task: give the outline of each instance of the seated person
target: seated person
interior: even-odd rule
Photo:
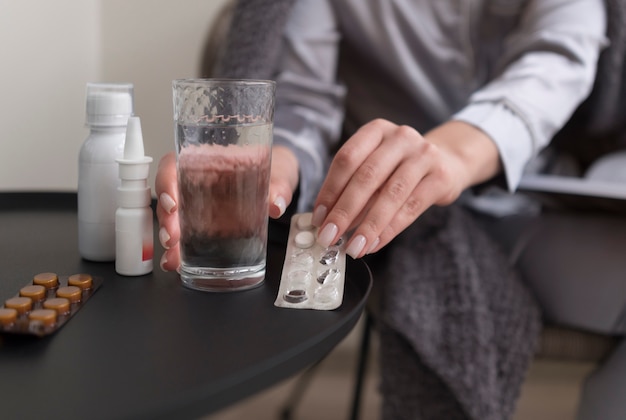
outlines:
[[[270,189],[270,217],[279,219],[288,208],[313,212],[313,223],[319,227],[318,243],[327,246],[349,231],[346,253],[355,259],[369,256],[372,263],[390,271],[375,280],[385,295],[382,316],[383,418],[448,418],[501,419],[510,417],[537,339],[540,323],[534,297],[506,266],[506,257],[500,256],[474,226],[474,218],[457,203],[475,187],[487,182],[499,182],[514,192],[527,163],[545,147],[591,91],[600,52],[606,44],[606,9],[603,0],[482,0],[478,2],[381,0],[259,0],[241,1],[217,75],[234,78],[270,78],[278,81]],[[175,270],[179,262],[175,155],[170,154],[161,159],[156,184],[161,243],[167,249],[160,264],[163,270]],[[612,407],[614,418],[626,418],[626,406]],[[279,19],[265,20],[275,12],[286,18],[284,31]],[[581,420],[596,418],[583,406]],[[622,347],[621,371],[626,370],[626,350]]]

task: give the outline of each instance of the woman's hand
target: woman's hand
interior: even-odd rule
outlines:
[[[397,125],[385,120],[379,119],[366,124],[351,137],[336,154],[315,204],[312,224],[320,227],[318,242],[324,246],[329,246],[347,231],[354,229],[345,251],[355,259],[378,250],[387,244],[432,205],[447,205],[456,200],[464,189],[474,184],[487,180],[499,172],[500,164],[496,146],[484,132],[468,124],[457,121],[448,122],[423,136],[411,127]]]
[[[180,233],[180,229],[178,215],[178,194],[176,170],[176,160],[174,152],[170,152],[161,159],[158,166],[155,183],[155,190],[158,201],[156,211],[159,224],[159,240],[165,251],[159,264],[164,271],[171,271],[177,269],[180,263],[180,251],[179,247]]]
[[[159,240],[165,251],[159,264],[164,271],[176,270],[180,263],[180,230],[178,214],[178,195],[175,154],[172,152],[167,154],[160,160],[157,171],[155,183],[155,190],[158,200],[156,212],[159,224]],[[298,176],[299,168],[295,155],[287,148],[275,145],[272,150],[272,164],[270,177],[269,200],[270,204],[269,211],[270,217],[277,218],[281,216],[291,201],[299,180]]]

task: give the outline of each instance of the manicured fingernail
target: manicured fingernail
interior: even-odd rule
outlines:
[[[171,238],[165,227],[161,227],[159,231],[159,240],[161,244],[165,249],[169,249],[169,247],[167,243],[170,239]]]
[[[167,260],[166,253],[164,253],[161,258],[160,263],[160,267],[162,271],[166,272],[170,271],[164,268],[166,267],[164,267],[167,262]]]
[[[172,197],[168,194],[164,192],[160,194],[159,198],[159,202],[162,208],[169,214],[173,211],[172,210],[176,205],[176,203]]]
[[[285,199],[282,196],[278,196],[274,201],[274,205],[279,208],[280,212],[279,217],[283,215],[286,209],[286,203]]]
[[[351,257],[356,259],[360,254],[364,248],[366,244],[366,238],[362,235],[358,235],[351,240],[349,245],[346,250],[346,254],[350,255]]]
[[[326,217],[327,213],[327,208],[323,205],[319,205],[314,209],[311,222],[313,226],[320,227]]]
[[[378,236],[369,248],[367,252],[367,254],[368,254],[372,253],[374,249],[378,246],[380,242],[380,238]]]
[[[321,230],[318,236],[317,242],[323,247],[327,247],[331,245],[336,236],[338,231],[338,227],[333,223],[329,223]]]

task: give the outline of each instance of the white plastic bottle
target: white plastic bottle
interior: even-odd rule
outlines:
[[[116,159],[122,158],[127,121],[133,113],[133,84],[88,83],[86,95],[86,123],[91,132],[80,149],[78,179],[78,245],[80,255],[87,260],[98,261],[113,261],[115,257],[115,219],[117,188],[120,184]]]
[[[139,117],[132,117],[128,118],[128,123],[123,158],[118,159],[121,184],[118,190],[118,206],[115,216],[116,258],[115,265],[117,273],[126,276],[137,276],[149,273],[153,270],[153,214],[150,206],[151,200],[150,187],[148,186],[149,166],[152,161],[151,157],[145,156],[141,126]]]

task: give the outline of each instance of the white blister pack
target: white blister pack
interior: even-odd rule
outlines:
[[[331,310],[336,309],[342,304],[344,289],[346,263],[345,259],[344,238],[340,238],[337,243],[327,248],[323,247],[316,242],[317,230],[311,223],[311,213],[300,213],[294,215],[291,219],[289,235],[278,294],[274,306],[299,309]]]

